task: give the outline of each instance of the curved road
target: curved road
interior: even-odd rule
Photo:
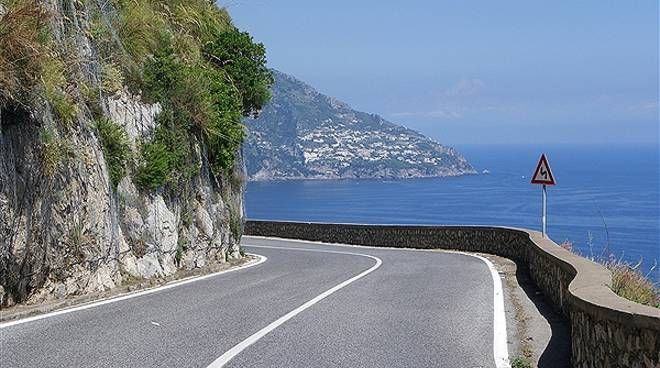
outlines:
[[[219,275],[152,293],[69,313],[55,315],[24,323],[0,326],[0,361],[3,367],[210,367],[496,367],[493,349],[494,304],[492,275],[486,263],[475,257],[453,253],[336,246],[302,242],[244,237],[243,246],[250,252],[267,257],[267,261],[255,266]]]

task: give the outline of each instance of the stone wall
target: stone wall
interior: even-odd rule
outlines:
[[[625,300],[612,292],[608,286],[611,276],[608,270],[600,265],[567,251],[537,232],[523,229],[495,227],[460,226],[423,226],[332,224],[261,221],[247,221],[245,235],[292,238],[305,240],[371,246],[431,249],[445,249],[494,254],[512,259],[527,267],[532,278],[545,295],[559,311],[570,319],[572,334],[572,361],[575,368],[626,367],[660,368],[660,309],[645,306]]]

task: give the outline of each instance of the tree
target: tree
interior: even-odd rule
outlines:
[[[234,30],[218,34],[214,41],[206,45],[205,54],[213,65],[226,71],[233,84],[238,90],[241,97],[243,116],[257,116],[264,105],[270,98],[270,87],[274,81],[271,73],[266,66],[265,47],[260,43],[254,43],[252,37],[246,32],[241,32]]]

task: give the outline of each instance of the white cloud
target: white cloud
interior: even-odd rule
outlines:
[[[657,100],[653,101],[644,101],[637,104],[634,104],[630,106],[628,106],[628,110],[635,112],[643,113],[648,112],[655,113],[657,114],[659,108],[659,104]]]

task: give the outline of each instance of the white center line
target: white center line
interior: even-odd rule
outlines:
[[[508,354],[507,339],[506,317],[504,305],[504,293],[498,271],[491,261],[484,257],[473,253],[459,251],[440,249],[423,249],[367,246],[316,242],[303,240],[273,237],[251,236],[248,238],[293,242],[315,246],[332,246],[345,247],[355,249],[369,249],[391,251],[433,252],[440,251],[446,253],[454,253],[477,258],[483,261],[487,265],[492,277],[494,290],[493,299],[494,302],[493,307],[493,352],[495,364],[497,368],[511,368]]]
[[[383,261],[377,257],[365,254],[349,252],[314,249],[296,248],[261,246],[245,244],[247,246],[259,248],[265,248],[327,253],[342,254],[366,257],[377,261],[372,267],[361,273],[327,290],[321,294],[310,300],[276,320],[239,343],[214,361],[207,367],[211,368],[219,368],[225,366],[231,359],[278,327],[302,312],[339,290],[365,276],[379,268]]]

